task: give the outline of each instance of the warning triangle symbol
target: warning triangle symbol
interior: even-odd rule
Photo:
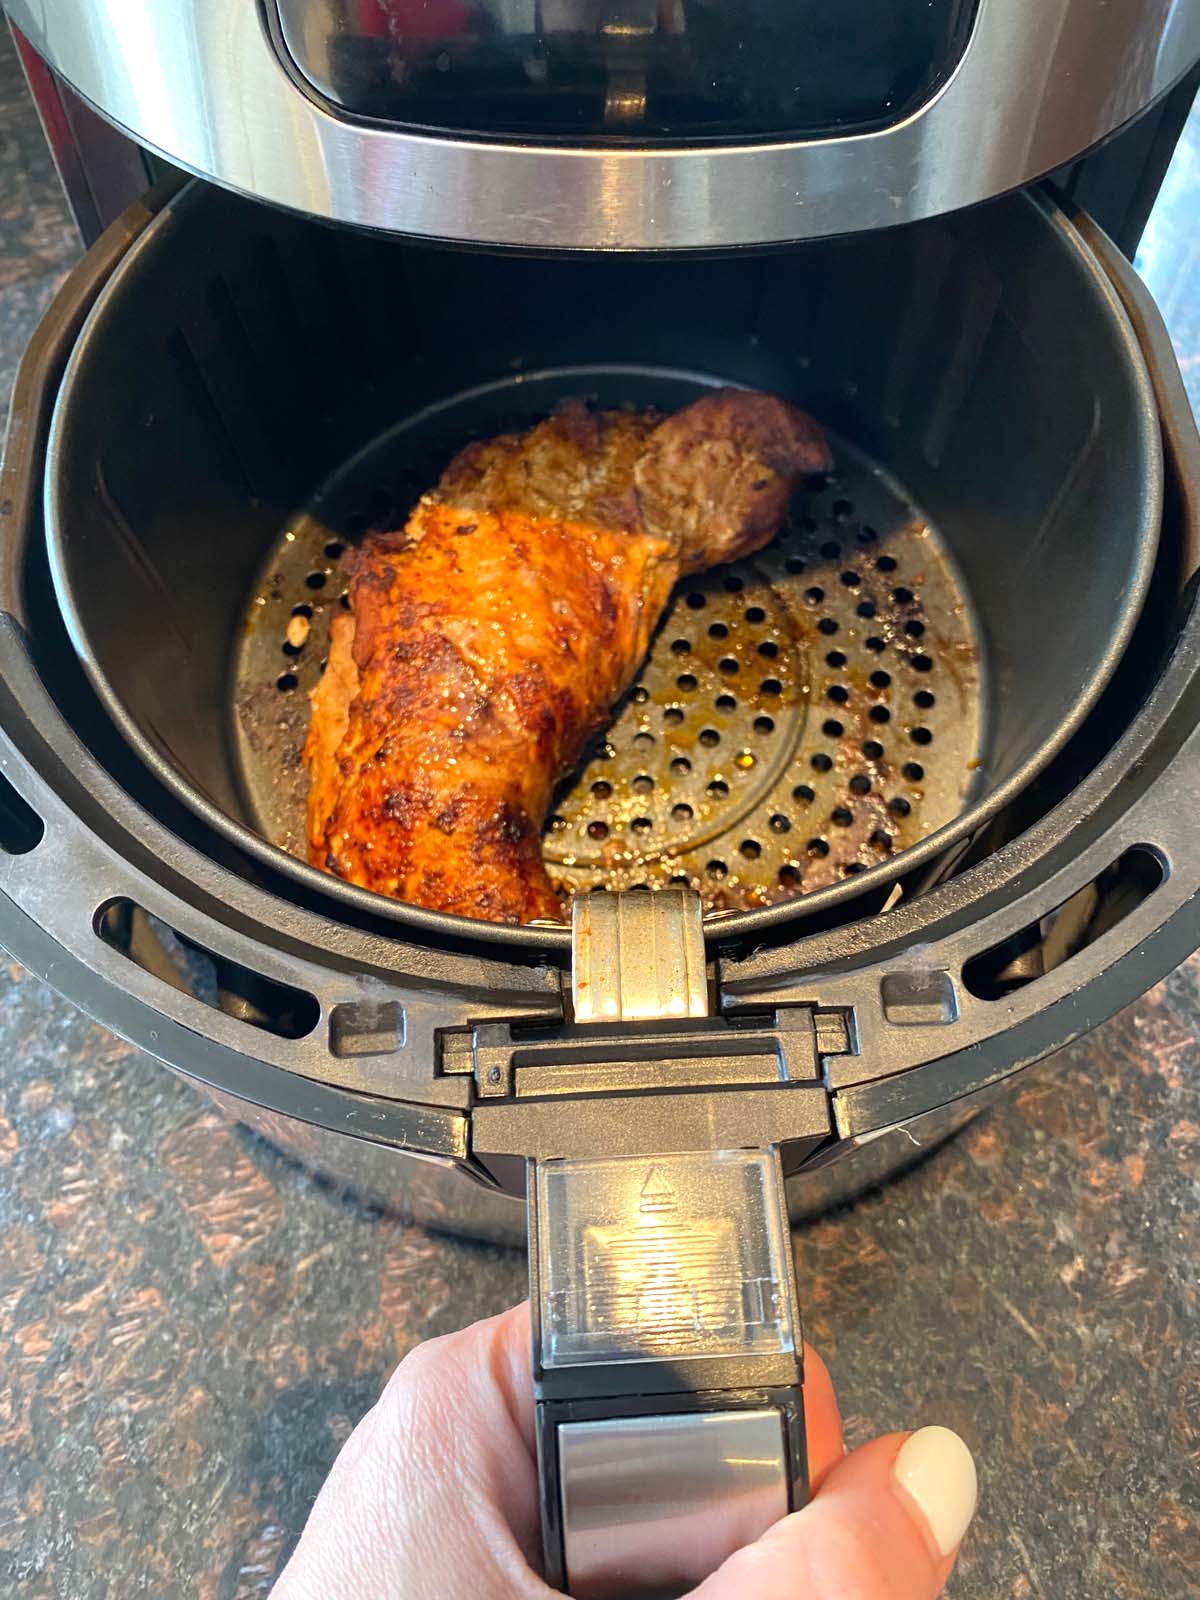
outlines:
[[[641,1198],[639,1209],[644,1212],[673,1210],[677,1204],[677,1196],[661,1166],[653,1166],[649,1169],[640,1191]]]

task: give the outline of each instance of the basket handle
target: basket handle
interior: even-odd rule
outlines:
[[[676,1594],[702,1580],[728,1556],[808,1498],[802,1387],[803,1349],[779,1150],[723,1149],[718,1126],[710,1148],[659,1155],[612,1155],[530,1160],[527,1173],[534,1378],[546,1579],[580,1600]],[[706,1010],[700,901],[690,892],[577,899],[573,925],[575,995],[592,1021],[704,1014]]]

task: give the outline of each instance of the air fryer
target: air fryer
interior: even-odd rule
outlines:
[[[580,1596],[622,1585],[620,1511],[578,1489],[631,1422],[687,1441],[683,1418],[773,1418],[768,1479],[746,1486],[765,1520],[803,1501],[802,1334],[784,1224],[886,1175],[961,1126],[1022,1070],[1138,995],[1197,944],[1191,803],[1197,780],[1197,439],[1163,327],[1126,261],[1070,193],[1086,194],[1123,241],[1135,235],[1191,90],[1165,93],[1200,53],[1200,9],[1025,7],[890,7],[874,75],[858,72],[855,31],[762,7],[745,24],[746,66],[700,81],[732,24],[720,7],[626,7],[597,30],[576,7],[284,4],[225,12],[240,60],[218,46],[214,13],[165,6],[141,44],[177,97],[168,128],[146,86],[104,71],[129,45],[120,9],[76,0],[47,18],[12,0],[39,101],[68,108],[59,160],[76,189],[92,152],[91,213],[141,164],[67,85],[182,168],[117,216],[64,287],[21,367],[0,502],[7,536],[0,617],[0,939],[27,965],[312,1166],[431,1223],[501,1239],[529,1236],[547,1575]],[[301,744],[349,549],[368,527],[395,525],[464,441],[535,421],[563,399],[674,409],[716,384],[772,389],[828,426],[835,470],[806,484],[769,549],[681,586],[630,693],[558,796],[542,843],[553,873],[574,894],[570,924],[503,927],[416,908],[343,884],[304,859]],[[1139,113],[1128,133],[1045,188],[1019,187]],[[688,1514],[702,1514],[732,1481],[719,1450]],[[809,90],[795,102],[781,88],[802,38]],[[230,117],[249,96],[261,135],[251,152]],[[961,159],[972,114],[993,171]],[[999,51],[1045,57],[1037,89]],[[965,97],[988,70],[996,88],[986,107]],[[288,136],[261,138],[286,108]]]

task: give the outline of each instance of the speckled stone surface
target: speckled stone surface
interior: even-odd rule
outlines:
[[[335,1195],[253,1136],[222,1122],[190,1089],[16,968],[0,970],[0,1595],[33,1600],[103,1600],[143,1595],[245,1600],[269,1591],[337,1448],[401,1354],[417,1341],[508,1305],[523,1293],[522,1257],[424,1233]],[[1193,962],[1089,1039],[1026,1075],[1016,1092],[954,1143],[896,1182],[797,1234],[797,1259],[810,1336],[829,1358],[854,1442],[884,1428],[940,1421],[959,1428],[979,1454],[980,1514],[951,1591],[960,1600],[1173,1600],[1194,1591],[1200,1542],[1200,1325],[1196,1185],[1200,1140],[1200,963]],[[8,50],[0,50],[0,385],[75,248]]]
[[[2,437],[16,366],[29,335],[79,254],[81,246],[62,198],[53,163],[32,107],[6,24],[0,15],[0,433]]]

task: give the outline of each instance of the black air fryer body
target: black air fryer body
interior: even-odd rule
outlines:
[[[44,762],[11,762],[13,952],[62,981],[64,955],[42,960],[21,939],[27,929],[83,965],[88,1006],[319,1164],[399,1203],[409,1188],[452,1225],[520,1232],[520,1206],[462,1175],[519,1188],[515,1165],[472,1138],[473,1074],[458,1069],[479,1026],[497,1028],[511,1057],[522,1025],[551,1029],[570,1015],[568,932],[474,925],[386,902],[317,873],[267,839],[245,789],[229,683],[233,642],[266,554],[301,507],[366,451],[368,499],[385,468],[427,483],[462,440],[541,415],[565,393],[678,405],[708,381],[737,382],[795,393],[942,528],[972,604],[987,668],[986,770],[954,820],[862,874],[710,924],[711,977],[725,1017],[806,1016],[823,1108],[790,1192],[807,1209],[877,1176],[971,1114],[978,1093],[1115,1010],[1170,964],[1144,937],[1152,926],[1179,959],[1193,947],[1170,791],[1149,785],[1154,826],[1126,815],[1125,769],[1172,772],[1187,752],[1162,729],[1186,679],[1189,580],[1196,565],[1191,421],[1158,316],[1118,253],[1086,218],[1025,194],[911,228],[722,259],[497,257],[344,232],[168,178],[149,201],[128,211],[74,275],[28,357],[14,406],[6,608],[27,679],[14,700],[16,749],[35,737]],[[838,836],[812,801],[789,802],[787,849]],[[898,768],[938,758],[897,733],[884,748],[882,789],[908,794]],[[829,527],[875,581],[863,507]],[[1143,212],[1153,163],[1139,192],[1107,185],[1110,216]],[[372,1098],[374,1141],[361,1136],[358,1096]],[[277,677],[317,669],[279,654]],[[1085,163],[1071,181],[1094,188],[1098,169]]]
[[[854,32],[823,24],[801,54],[813,81],[799,103],[782,93],[764,41],[794,66],[791,28],[758,7],[751,64],[701,93],[697,66],[722,55],[722,8],[658,8],[591,35],[569,8],[477,5],[455,38],[399,36],[337,6],[284,3],[236,20],[244,67],[198,22],[187,60],[171,44],[186,3],[166,5],[148,37],[181,105],[170,131],[153,123],[153,101],[101,69],[123,43],[117,11],[74,0],[52,21],[13,0],[27,66],[71,191],[96,242],[58,297],[20,369],[0,497],[0,940],[18,959],[313,1167],[433,1223],[493,1237],[524,1237],[526,1172],[536,1201],[535,1292],[555,1269],[553,1174],[593,1160],[769,1149],[795,1216],[877,1180],[950,1134],[1021,1070],[1129,1002],[1200,944],[1194,798],[1200,786],[1200,445],[1161,319],[1123,256],[1075,194],[1131,249],[1195,87],[1200,9],[1127,5],[1111,39],[1082,0],[1066,1],[1038,100],[1000,69],[1003,28],[1033,50],[1046,17],[992,1],[930,7],[915,32],[897,6],[876,76],[855,72]],[[562,397],[673,408],[715,383],[774,389],[829,425],[839,460],[760,564],[718,571],[679,597],[596,765],[553,817],[545,848],[628,836],[630,865],[605,885],[584,859],[574,886],[669,891],[578,899],[575,926],[505,928],[411,908],[338,882],[298,858],[288,833],[305,709],[346,546],[370,523],[397,519],[463,441],[541,417]],[[588,1360],[557,1362],[550,1291],[537,1336],[550,1572],[572,1566],[553,1443],[572,1406],[615,1403]],[[716,1384],[725,1397],[765,1384],[788,1424],[787,1504],[799,1503],[792,1345]],[[991,187],[960,160],[964,94],[989,64],[995,80]],[[255,86],[256,161],[230,133]],[[863,171],[896,200],[886,219],[863,202]],[[713,1385],[688,1356],[677,1365],[679,1395]],[[1035,119],[1029,139],[1009,139],[1017,107]],[[88,100],[154,152],[112,134]],[[1058,187],[1019,187],[1056,165]]]
[[[104,1018],[155,1047],[126,1011],[135,994],[255,1066],[321,1083],[336,1097],[366,1091],[422,1116],[430,1155],[468,1157],[469,1083],[446,1061],[479,1022],[550,1024],[561,1018],[565,933],[465,925],[350,890],[261,841],[243,813],[225,687],[229,642],[259,566],[293,507],[404,406],[399,373],[420,400],[433,380],[453,392],[531,349],[551,373],[489,394],[484,427],[502,424],[513,404],[544,411],[560,388],[599,381],[579,360],[631,305],[607,341],[611,385],[664,384],[681,357],[724,378],[785,388],[815,369],[812,405],[904,479],[949,528],[973,500],[988,512],[957,545],[1004,697],[991,737],[994,782],[972,817],[839,886],[714,924],[710,939],[725,1014],[797,1007],[813,1017],[828,1107],[816,1159],[827,1180],[840,1147],[955,1102],[1105,1014],[1139,991],[1120,974],[1179,882],[1171,814],[1113,837],[1097,795],[1112,792],[1122,739],[1147,736],[1145,697],[1181,648],[1194,540],[1187,484],[1188,421],[1162,345],[1139,346],[1120,293],[1142,321],[1154,315],[1112,248],[1090,229],[1090,245],[1049,205],[1017,196],[981,216],[803,253],[698,265],[617,263],[609,286],[600,264],[501,262],[364,239],[345,241],[194,186],[173,197],[111,264],[85,263],[59,306],[70,333],[32,352],[43,373],[70,359],[25,448],[8,461],[31,520],[10,564],[9,614],[61,721],[58,750],[89,798],[70,827],[71,857],[51,871],[44,802],[16,787],[41,822],[36,849],[13,857],[41,907],[77,923],[80,956],[108,974],[119,1009]],[[435,332],[423,346],[416,319],[399,318],[371,355],[347,333],[351,307],[379,306],[399,283]],[[1021,327],[1014,339],[975,337],[973,384],[961,385],[961,325],[980,296]],[[120,832],[118,874],[85,872],[85,817]],[[270,250],[289,292],[254,305],[245,245]],[[904,285],[907,324],[889,310],[871,330],[853,313],[883,280]],[[1080,991],[1097,998],[1039,1047],[1024,1037]],[[476,306],[479,321],[454,352],[440,335],[452,307]],[[495,325],[471,278],[486,276],[520,320]],[[1047,972],[1048,925],[1064,905],[1073,926]],[[951,300],[935,308],[919,287],[941,262]],[[872,411],[888,394],[903,396],[905,431]],[[268,1100],[241,1081],[199,1072],[222,1092]],[[563,311],[582,277],[590,313],[574,323]],[[141,343],[140,382],[120,377],[130,345]],[[703,343],[694,332],[700,304],[718,306]],[[946,419],[948,383],[974,399]],[[1129,640],[1113,629],[1121,597],[1129,596]],[[1092,553],[1081,563],[1073,530],[1091,528]],[[1054,333],[1070,303],[1074,349]],[[99,288],[105,291],[77,339],[73,330]],[[1013,896],[1036,862],[1033,900]],[[1094,853],[1066,843],[1098,829]],[[199,852],[156,880],[185,845]],[[899,371],[894,351],[922,353]],[[1162,465],[1165,494],[1146,486]],[[314,347],[344,354],[314,363]]]

